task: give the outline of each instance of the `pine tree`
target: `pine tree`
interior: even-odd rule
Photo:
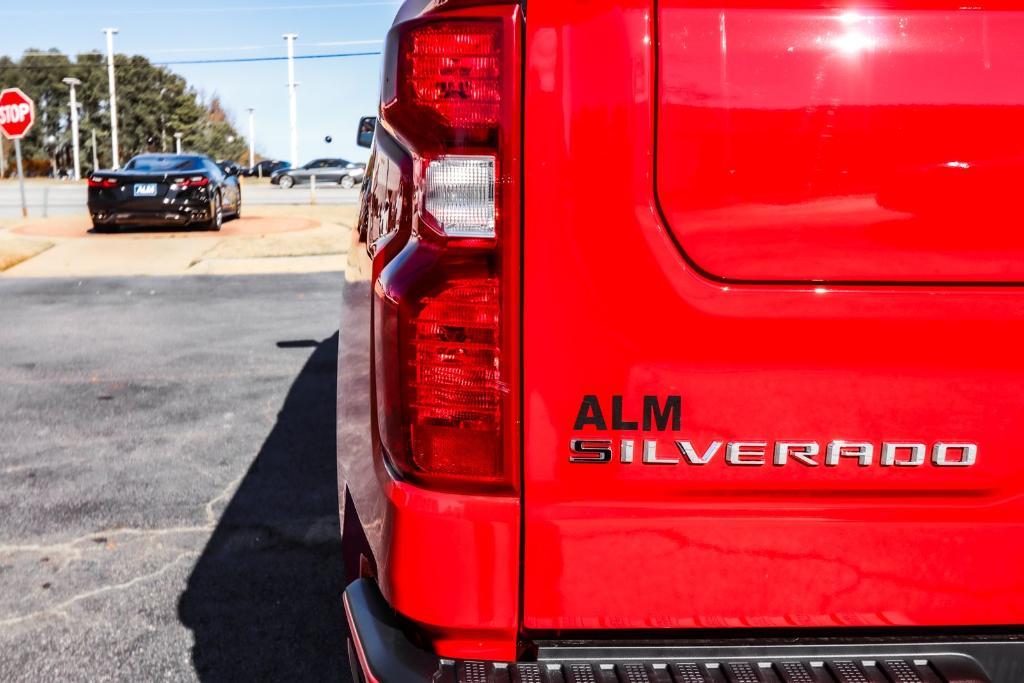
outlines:
[[[78,54],[74,60],[54,49],[44,52],[30,49],[18,60],[0,56],[0,88],[19,87],[36,102],[36,123],[21,144],[28,174],[48,175],[54,166],[65,171],[71,166],[72,151],[69,104],[69,88],[61,79],[72,75],[83,83],[77,87],[82,173],[92,170],[92,132],[96,133],[98,158],[101,169],[111,166],[109,95],[105,56],[97,52]],[[120,161],[124,163],[133,155],[145,152],[174,151],[174,132],[182,133],[184,150],[208,155],[213,158],[243,161],[247,158],[247,144],[238,133],[217,94],[205,99],[179,75],[162,66],[154,66],[146,57],[117,54],[115,58],[117,84]],[[8,175],[13,171],[13,146],[5,143],[4,151],[8,156]]]

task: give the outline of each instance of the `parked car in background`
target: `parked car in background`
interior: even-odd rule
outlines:
[[[361,180],[365,172],[365,164],[350,162],[344,159],[336,158],[320,158],[312,161],[298,168],[281,169],[273,173],[270,183],[279,185],[286,190],[298,184],[307,184],[315,175],[318,183],[326,184],[335,183],[345,187],[352,187]]]
[[[225,174],[237,176],[241,175],[242,169],[241,165],[236,162],[229,160],[221,160],[216,162],[217,164]]]
[[[281,160],[266,159],[258,162],[253,166],[242,169],[242,175],[249,177],[255,177],[270,178],[276,171],[289,168],[291,163]]]
[[[236,171],[230,169],[226,172],[210,158],[200,155],[143,154],[132,158],[122,169],[96,171],[88,179],[88,208],[94,229],[99,232],[120,225],[196,226],[204,229],[219,230],[226,214],[238,218],[241,211],[241,192]]]
[[[362,182],[365,176],[366,164],[355,163],[349,165],[348,173],[339,179],[338,184],[344,188],[351,188]]]

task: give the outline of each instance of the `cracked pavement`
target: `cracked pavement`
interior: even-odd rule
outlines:
[[[347,680],[334,454],[334,383],[340,274],[217,277],[12,280],[0,282],[0,588],[0,681],[193,680]]]

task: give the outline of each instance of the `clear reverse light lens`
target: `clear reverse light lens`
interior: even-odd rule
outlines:
[[[465,237],[495,237],[495,158],[491,156],[473,156],[449,155],[430,161],[426,172],[425,195],[425,210],[432,215],[446,235]]]

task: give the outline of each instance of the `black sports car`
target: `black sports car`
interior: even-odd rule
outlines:
[[[96,232],[118,225],[177,225],[219,230],[226,214],[238,218],[241,210],[241,193],[236,171],[225,172],[205,155],[143,154],[132,158],[121,170],[95,171],[88,180],[88,207]]]

